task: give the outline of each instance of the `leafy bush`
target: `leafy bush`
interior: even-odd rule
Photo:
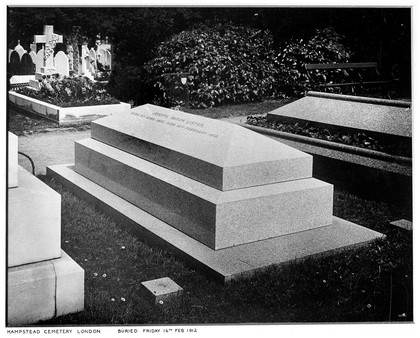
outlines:
[[[276,69],[274,63],[275,53],[273,47],[272,37],[268,31],[261,31],[246,27],[239,27],[228,24],[223,25],[219,24],[213,27],[202,26],[175,35],[158,46],[157,57],[145,64],[146,76],[154,86],[158,88],[161,102],[168,102],[168,94],[165,81],[165,73],[189,72],[188,83],[191,107],[204,108],[233,103],[258,101],[266,97],[275,95],[275,77]]]
[[[310,78],[305,69],[305,64],[310,63],[342,63],[347,62],[350,56],[350,51],[341,44],[343,37],[337,33],[331,28],[324,29],[317,29],[315,35],[307,41],[301,39],[288,42],[281,50],[277,56],[275,61],[279,71],[278,78],[280,89],[286,96],[301,96],[309,89],[316,89],[316,84],[339,80],[345,78],[348,74],[345,70],[323,71],[314,71]]]
[[[95,105],[110,104],[115,104],[121,102],[108,95],[103,85],[92,81],[85,77],[80,76],[75,77],[45,76],[40,82],[40,90],[34,90],[33,88],[27,87],[16,89],[16,92],[36,99],[62,107]]]

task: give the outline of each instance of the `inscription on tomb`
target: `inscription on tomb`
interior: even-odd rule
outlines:
[[[135,112],[131,112],[130,114],[142,118],[158,123],[164,124],[171,127],[183,129],[190,132],[207,136],[215,139],[219,138],[219,134],[214,133],[210,133],[204,129],[206,124],[186,119],[168,115],[163,113],[157,112],[152,113],[153,117],[145,114]]]

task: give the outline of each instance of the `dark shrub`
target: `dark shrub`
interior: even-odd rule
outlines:
[[[168,104],[167,89],[165,85],[165,73],[184,72],[189,72],[188,84],[190,95],[190,106],[200,108],[204,108],[232,103],[259,101],[266,97],[275,95],[275,79],[276,69],[274,63],[275,55],[272,38],[268,31],[263,31],[250,28],[219,24],[213,27],[201,26],[195,29],[182,32],[174,36],[160,45],[157,51],[157,57],[145,64],[146,75],[151,84],[158,88],[160,101]]]
[[[350,56],[350,51],[341,44],[343,37],[337,33],[331,28],[324,29],[317,29],[315,35],[306,42],[302,39],[290,41],[282,47],[276,58],[276,64],[278,68],[278,83],[280,87],[280,91],[287,96],[302,96],[309,89],[316,89],[317,84],[333,81],[338,81],[349,75],[345,70],[325,71],[319,71],[313,72],[310,79],[305,69],[305,64],[310,63],[342,63],[347,62]]]
[[[36,99],[62,107],[96,105],[115,104],[120,102],[108,94],[102,84],[94,82],[85,77],[79,76],[71,77],[47,76],[40,81],[40,90],[35,90],[29,87],[25,87],[16,89],[16,92]]]

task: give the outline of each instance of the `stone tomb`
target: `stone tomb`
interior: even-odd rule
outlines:
[[[125,222],[136,226],[139,233],[167,246],[202,267],[225,282],[274,264],[279,264],[310,255],[368,242],[383,235],[332,216],[333,186],[312,178],[312,157],[302,152],[236,125],[151,105],[143,105],[123,114],[108,117],[92,122],[91,139],[75,142],[75,164],[47,167],[47,174],[55,177],[75,191]]]
[[[412,138],[412,124],[411,103],[402,101],[386,100],[382,99],[316,92],[308,92],[306,97],[302,98],[268,113],[267,120],[289,119],[296,121],[309,121],[321,125],[335,126],[357,131],[367,131],[372,133],[397,137],[408,138]]]
[[[9,179],[13,177],[15,169],[18,176],[18,184],[14,187],[8,189],[7,264],[8,262],[7,319],[7,325],[25,325],[70,313],[82,311],[84,306],[84,270],[61,249],[61,196],[34,176],[21,167],[9,155],[9,160],[14,162],[9,167]],[[17,151],[14,141],[9,141],[9,154]]]

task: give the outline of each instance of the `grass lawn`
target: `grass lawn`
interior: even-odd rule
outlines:
[[[175,257],[170,253],[142,242],[140,238],[136,238],[124,224],[117,224],[105,215],[48,178],[40,177],[62,195],[62,247],[85,271],[85,311],[60,317],[40,324],[68,325],[129,324],[247,323],[321,322],[412,321],[412,245],[411,232],[391,228],[387,223],[406,216],[397,208],[385,203],[364,200],[344,191],[336,191],[334,197],[334,214],[386,234],[388,238],[373,243],[366,247],[315,259],[311,259],[279,268],[274,267],[251,278],[224,285],[219,284]],[[185,293],[179,302],[154,306],[144,301],[139,292],[141,282],[162,277],[169,277],[182,287]]]
[[[44,325],[159,324],[268,323],[413,321],[413,277],[412,232],[390,227],[388,222],[409,217],[402,209],[390,203],[368,200],[336,187],[334,195],[334,215],[386,234],[387,238],[364,247],[327,256],[314,258],[280,267],[272,267],[248,279],[221,285],[163,249],[150,246],[135,235],[125,224],[117,223],[49,178],[39,177],[62,195],[62,248],[85,270],[85,311],[64,316],[40,323]],[[167,276],[184,288],[184,296],[177,302],[152,305],[143,300],[139,292],[140,282]],[[264,113],[284,105],[285,101],[266,101],[268,102],[202,110],[186,111],[214,118]],[[16,133],[37,132],[56,127],[44,124],[43,120],[28,119],[14,114],[9,119],[9,130]],[[39,129],[34,125],[35,121],[40,121]]]

